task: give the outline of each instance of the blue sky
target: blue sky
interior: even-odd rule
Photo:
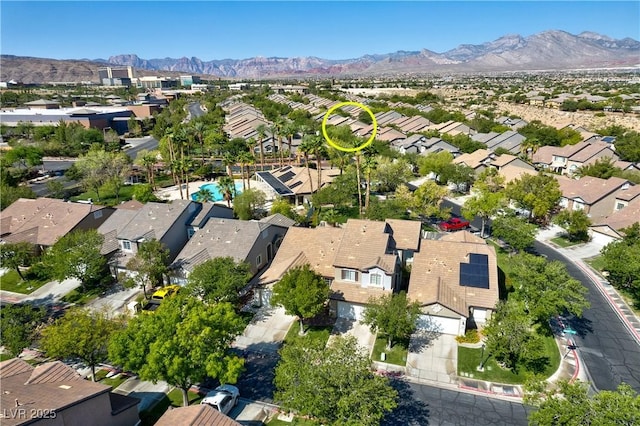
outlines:
[[[640,4],[637,0],[621,2],[574,1],[566,2],[537,1],[461,2],[423,2],[357,1],[353,2],[271,1],[249,2],[196,1],[192,2],[164,1],[77,1],[73,2],[47,1],[43,2],[2,0],[0,7],[0,53],[62,59],[107,58],[112,55],[134,53],[145,59],[169,57],[195,56],[203,60],[232,58],[239,59],[256,56],[316,56],[329,59],[355,58],[368,53],[387,53],[399,50],[418,50],[425,48],[437,52],[443,52],[464,43],[475,44],[493,40],[503,35],[516,33],[526,36],[550,29],[559,29],[575,34],[585,31],[593,31],[616,38],[630,37],[640,40]]]

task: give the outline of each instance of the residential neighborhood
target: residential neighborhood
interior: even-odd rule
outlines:
[[[446,49],[367,54],[355,60],[258,56],[242,60],[142,59],[131,53],[100,60],[74,60],[78,80],[35,79],[27,67],[48,59],[24,57],[24,81],[13,77],[0,83],[0,423],[10,425],[368,425],[487,424],[495,425],[640,424],[640,80],[627,55],[640,50],[633,37],[616,39],[588,31],[576,35],[557,30]],[[316,28],[291,5],[290,44],[300,37],[294,23]],[[287,45],[265,33],[275,47]],[[23,58],[3,53],[3,62]],[[98,57],[98,47],[82,57]]]

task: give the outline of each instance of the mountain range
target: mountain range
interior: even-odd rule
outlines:
[[[560,30],[551,30],[525,37],[518,35],[506,35],[495,40],[477,45],[464,44],[443,53],[438,53],[425,49],[418,51],[398,51],[393,53],[365,55],[356,59],[330,60],[311,56],[286,58],[276,57],[261,57],[204,61],[196,57],[152,59],[143,59],[134,54],[113,55],[107,59],[81,60],[54,60],[3,55],[0,79],[6,81],[11,79],[28,82],[97,80],[97,71],[91,67],[110,65],[129,65],[141,71],[172,72],[230,78],[311,77],[316,76],[359,76],[425,74],[444,72],[468,73],[543,70],[559,70],[640,66],[640,42],[631,38],[615,39],[593,32],[585,32],[575,35]],[[26,66],[30,59],[34,63],[33,67]]]

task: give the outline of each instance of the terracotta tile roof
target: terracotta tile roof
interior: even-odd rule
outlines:
[[[164,413],[160,419],[156,422],[156,426],[241,426],[239,423],[210,406],[205,404],[200,404],[189,406],[170,409]]]
[[[353,219],[349,219],[345,225],[343,237],[335,257],[334,265],[338,267],[351,268],[361,270],[369,269],[374,266],[378,266],[388,274],[392,274],[395,271],[396,255],[386,255],[389,248],[390,235],[385,232],[386,228],[385,222]]]
[[[390,294],[392,292],[377,288],[364,287],[359,283],[340,281],[342,280],[334,280],[331,284],[331,290],[330,299],[364,304],[368,303],[369,299],[373,297],[378,297]]]
[[[636,198],[636,197],[640,196],[640,185],[632,185],[625,189],[619,191],[616,195],[616,199],[617,199],[625,201],[630,201]]]
[[[568,199],[574,199],[579,198],[583,200],[586,204],[591,205],[610,194],[620,189],[629,182],[627,180],[615,177],[611,177],[607,180],[589,176],[582,177],[579,179],[572,179],[556,176],[563,196]]]
[[[106,385],[89,381],[82,378],[71,368],[58,361],[47,363],[35,368],[22,360],[14,358],[0,363],[0,380],[2,384],[2,392],[0,396],[0,403],[3,408],[14,407],[18,404],[29,410],[53,410],[59,413],[67,408],[109,392],[111,387]],[[5,426],[11,426],[25,424],[25,418],[3,416],[1,423]],[[90,420],[86,419],[85,424],[90,424]]]
[[[416,251],[420,249],[421,226],[421,222],[415,221],[392,219],[386,219],[386,223],[389,225],[392,237],[393,244],[395,248],[405,250],[412,250]]]
[[[335,276],[334,262],[336,254],[344,233],[344,229],[331,227],[303,228],[292,227],[288,231],[271,265],[261,277],[261,283],[267,283],[279,280],[288,268],[308,263],[313,270],[324,277],[331,278]]]
[[[134,210],[136,211],[140,209],[144,206],[144,204],[136,200],[131,200],[124,202],[114,207],[117,209],[121,209]]]
[[[607,217],[594,224],[594,226],[607,226],[616,231],[619,231],[632,225],[637,222],[640,222],[640,197],[637,197],[630,201],[628,205],[619,210],[616,211]]]
[[[11,217],[8,233],[15,234],[4,239],[8,241],[27,241],[45,246],[51,246],[61,237],[73,230],[83,220],[96,211],[102,210],[103,215],[110,215],[113,209],[97,205],[72,203],[57,199],[46,198],[28,199],[20,198],[13,203],[0,213],[0,217]],[[18,235],[22,235],[26,239],[20,239]],[[7,228],[5,223],[2,228]]]
[[[517,159],[517,157],[513,155],[507,154],[502,154],[491,161],[491,164],[499,168],[505,166],[511,162]]]
[[[512,181],[517,179],[521,179],[525,175],[537,175],[538,171],[527,168],[522,167],[515,165],[507,164],[506,166],[502,166],[499,171],[498,174],[504,178],[504,183],[507,184]]]
[[[484,164],[486,160],[490,159],[491,153],[489,150],[484,149],[480,149],[470,153],[466,153],[459,156],[453,159],[453,164],[465,164],[471,168],[475,169]]]
[[[439,240],[423,240],[421,250],[414,255],[411,275],[407,294],[411,299],[419,302],[423,305],[438,303],[467,317],[469,313],[469,307],[493,308],[498,300],[498,274],[495,250],[482,239],[464,231],[448,234]],[[460,285],[460,264],[469,262],[469,253],[488,255],[489,285],[488,289],[465,286]]]
[[[569,161],[581,162],[585,162],[602,151],[606,151],[606,156],[607,156],[613,159],[618,159],[618,157],[612,149],[611,151],[610,145],[606,143],[600,142],[591,142],[585,147],[569,157]]]

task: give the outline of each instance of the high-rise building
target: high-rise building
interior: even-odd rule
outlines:
[[[131,86],[131,80],[136,77],[135,69],[131,66],[115,66],[117,67],[107,66],[107,67],[98,67],[98,73],[101,84],[107,86],[120,85]]]

